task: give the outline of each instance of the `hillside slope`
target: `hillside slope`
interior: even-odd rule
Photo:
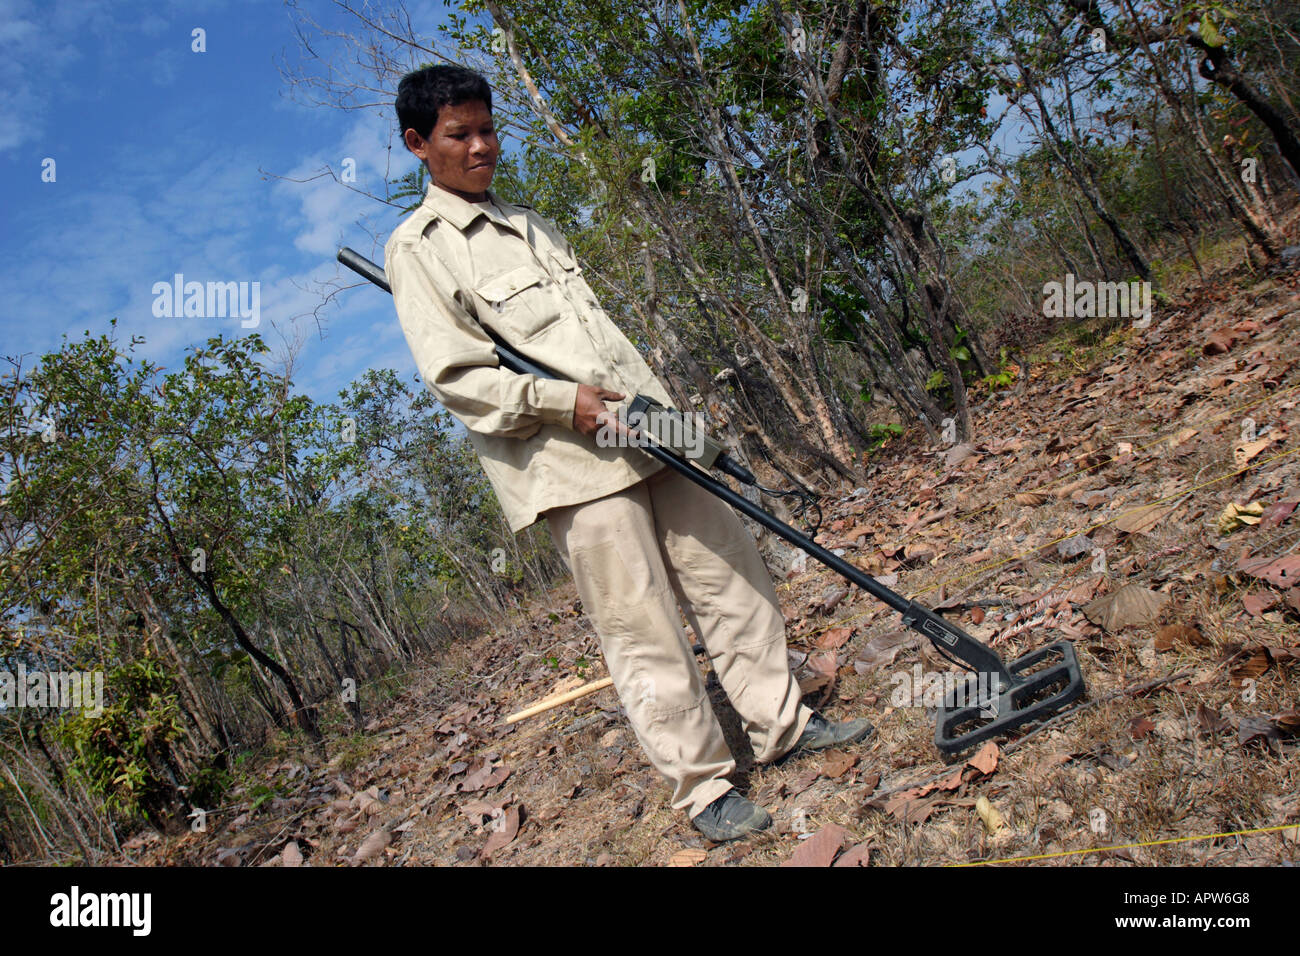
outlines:
[[[1300,275],[1220,281],[1159,309],[1149,329],[1124,327],[1087,349],[1050,346],[1026,382],[988,397],[976,410],[976,445],[884,451],[862,488],[827,506],[821,539],[900,592],[936,607],[1010,659],[1065,636],[1078,650],[1090,693],[1083,706],[1033,734],[986,747],[965,764],[945,765],[933,745],[933,723],[913,676],[949,668],[893,614],[810,559],[780,584],[792,657],[812,702],[833,718],[867,715],[879,731],[865,746],[758,769],[715,681],[710,690],[740,766],[736,783],[775,817],[770,831],[737,843],[713,846],[667,805],[669,788],[647,764],[610,689],[506,727],[504,717],[567,685],[606,676],[595,638],[569,583],[494,632],[456,646],[375,712],[365,738],[330,742],[334,758],[322,766],[301,753],[281,753],[260,771],[265,786],[208,815],[207,831],[172,839],[143,834],[127,844],[128,862],[248,865],[585,865],[773,865],[792,859],[816,865],[940,864],[1037,856],[1062,865],[1272,864],[1297,858],[1300,809],[1295,733],[1300,723],[1300,586],[1300,445]],[[1212,834],[1261,829],[1254,835],[1206,838]],[[1100,852],[1096,848],[1180,840]]]

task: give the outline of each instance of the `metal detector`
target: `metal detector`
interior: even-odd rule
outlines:
[[[751,472],[726,455],[721,444],[695,433],[696,426],[689,419],[641,394],[627,407],[627,423],[651,422],[637,432],[644,440],[636,446],[803,551],[901,614],[903,623],[927,637],[942,656],[973,673],[971,682],[981,690],[970,695],[962,685],[947,690],[936,718],[935,745],[946,756],[954,756],[982,742],[1061,711],[1086,692],[1075,651],[1069,640],[1060,640],[1005,664],[996,652],[935,612],[903,597],[737,493],[693,463],[718,470],[747,485],[761,488]],[[502,366],[517,373],[562,380],[566,378],[527,359],[487,328],[483,329],[493,340]],[[338,253],[338,261],[391,294],[391,288],[381,267],[345,246]],[[704,440],[682,441],[683,434]]]

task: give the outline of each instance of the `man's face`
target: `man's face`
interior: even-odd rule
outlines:
[[[423,138],[413,129],[404,130],[404,137],[408,148],[426,164],[436,185],[469,201],[476,202],[486,199],[485,191],[493,178],[500,149],[491,114],[482,100],[472,100],[461,104],[444,106],[439,110],[436,123],[427,140]]]

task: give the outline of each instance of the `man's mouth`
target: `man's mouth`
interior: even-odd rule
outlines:
[[[471,167],[471,170],[476,169],[483,168],[487,168],[495,165],[496,163],[488,162],[486,163],[482,163]]]

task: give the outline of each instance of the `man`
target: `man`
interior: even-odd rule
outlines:
[[[406,147],[426,165],[431,180],[425,200],[394,232],[385,246],[385,266],[401,324],[426,387],[463,423],[514,532],[545,518],[596,629],[611,678],[647,757],[673,786],[672,806],[687,812],[695,827],[714,841],[731,840],[770,825],[770,815],[737,793],[727,778],[735,769],[680,622],[678,602],[705,648],[719,681],[742,719],[759,763],[772,763],[788,754],[862,740],[873,731],[866,720],[830,724],[803,704],[787,658],[783,615],[755,544],[731,509],[685,478],[639,451],[595,441],[598,431],[614,417],[605,404],[644,393],[669,406],[670,397],[631,343],[600,308],[567,242],[554,225],[527,206],[507,203],[488,189],[499,154],[488,83],[473,70],[435,65],[409,74],[400,81],[395,107]],[[503,369],[483,328],[490,328],[527,357],[571,380],[548,380]]]

